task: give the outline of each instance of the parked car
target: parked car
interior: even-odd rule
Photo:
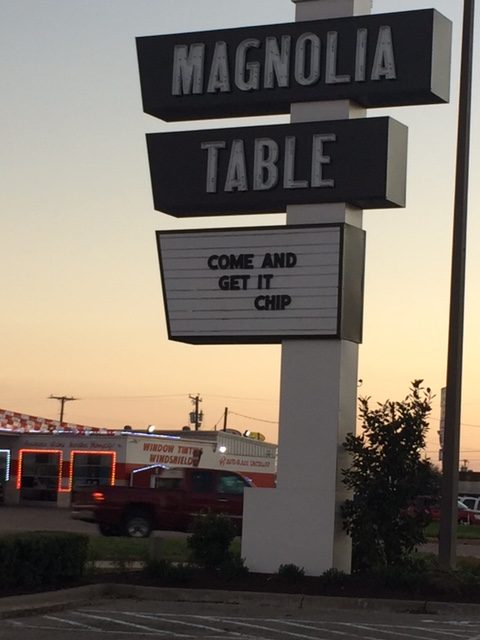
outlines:
[[[441,503],[439,497],[425,496],[419,496],[415,502],[415,509],[423,511],[430,520],[436,522],[440,521],[440,513]],[[477,514],[459,499],[457,502],[457,520],[459,524],[480,524],[480,514]]]
[[[154,487],[149,488],[118,486],[105,486],[78,490],[73,494],[71,518],[98,523],[99,531],[104,535],[127,535],[131,537],[148,537],[153,530],[190,531],[196,517],[206,513],[224,514],[232,520],[236,527],[237,532],[241,533],[244,488],[254,485],[249,479],[237,473],[221,470],[190,468],[159,469],[158,474],[153,477]]]
[[[480,497],[476,496],[460,496],[459,499],[467,508],[473,511],[478,514],[480,514]]]

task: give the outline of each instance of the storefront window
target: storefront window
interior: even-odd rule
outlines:
[[[21,475],[20,496],[22,500],[43,501],[48,501],[55,502],[57,499],[61,457],[59,452],[32,452],[24,451],[21,460]]]
[[[84,486],[94,486],[109,485],[112,483],[114,458],[113,453],[77,452],[73,452],[72,457],[73,461],[72,486],[75,489]]]

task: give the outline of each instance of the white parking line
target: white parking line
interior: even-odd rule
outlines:
[[[433,625],[429,628],[424,627],[396,625],[395,629],[401,629],[425,631],[434,632],[437,634],[453,637],[464,638],[464,634],[452,631],[444,630],[443,631]],[[376,628],[381,628],[387,625],[375,625]],[[435,623],[438,624],[437,620]]]
[[[328,639],[323,639],[316,635],[315,636],[302,634],[286,631],[280,630],[277,628],[268,627],[263,625],[247,623],[235,618],[235,624],[246,627],[256,629],[260,629],[264,631],[268,631],[272,632],[281,633],[284,635],[300,638],[307,640],[326,640]],[[278,623],[283,621],[277,621]]]
[[[51,620],[55,622],[59,622],[77,627],[77,626],[87,630],[94,631],[102,631],[102,629],[90,625],[65,618],[62,618],[57,616],[45,615],[44,618],[48,620]]]
[[[311,626],[317,623],[312,622],[308,624],[305,624],[297,622],[282,620],[281,623],[282,625],[299,627],[309,629],[313,631],[321,631],[330,633],[336,635],[346,636],[352,634],[347,634],[346,632],[328,628],[319,628],[316,626]],[[270,622],[274,622],[276,619],[267,619],[266,621]],[[321,624],[326,624],[324,623],[318,623]]]
[[[197,624],[192,622],[188,622],[176,619],[172,621],[172,620],[161,614],[148,614],[132,613],[127,614],[134,617],[137,617],[158,620],[164,622],[169,622],[170,624],[174,624],[183,625],[200,629],[221,633],[225,633],[225,629],[202,624]],[[241,635],[240,633],[231,632],[235,635]],[[192,637],[190,636],[182,636],[185,637]],[[180,633],[175,635],[181,635]]]
[[[160,635],[168,633],[177,637],[192,637],[181,634],[177,634],[160,630],[155,628],[128,622],[120,620],[117,618],[112,618],[79,611],[76,611],[75,614],[80,616],[94,619],[99,620],[112,624],[122,625],[133,628],[138,629],[149,632],[154,632]],[[117,612],[117,614],[121,612]]]
[[[60,627],[56,627],[44,625],[34,624],[18,623],[17,628],[21,627],[23,629],[33,629],[41,631],[49,630],[54,631],[67,631]],[[132,636],[132,630],[111,630],[98,628],[93,630],[93,633],[99,633],[115,635],[117,637],[123,635],[130,637]],[[160,630],[155,632],[143,632],[143,636],[158,636],[163,634]],[[75,627],[67,630],[70,633],[75,632],[81,632],[86,630]],[[6,620],[1,622],[3,623],[13,624],[10,620]],[[194,636],[188,636],[189,638],[194,639]]]
[[[184,640],[271,640],[276,637],[291,640],[346,640],[351,637],[360,640],[378,640],[383,639],[402,640],[480,640],[480,622],[476,620],[411,620],[417,624],[408,624],[408,619],[403,618],[400,624],[375,623],[321,619],[306,620],[234,615],[201,615],[178,612],[172,613],[127,611],[120,609],[107,610],[88,607],[59,614],[44,615],[33,620],[23,619],[6,620],[2,623],[21,634],[23,629],[27,630],[52,631],[51,638],[71,632],[90,633],[92,637],[100,633],[121,638],[136,637],[139,633],[143,637]]]
[[[353,623],[345,623],[341,622],[337,624],[353,628],[360,630],[371,631],[378,630],[382,633],[388,635],[392,635],[396,637],[400,637],[400,636],[409,638],[411,640],[431,640],[432,636],[430,630],[426,628],[420,628],[421,631],[425,631],[429,635],[414,635],[411,633],[403,633],[397,630],[401,627],[393,626],[393,631],[386,629],[379,629],[379,625],[365,625]],[[451,636],[459,637],[458,635],[453,633],[447,634]],[[407,627],[408,630],[413,629],[418,629],[418,627]]]

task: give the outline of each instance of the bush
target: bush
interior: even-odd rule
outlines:
[[[395,592],[407,592],[413,595],[424,592],[428,589],[429,575],[425,570],[418,570],[415,568],[402,564],[400,565],[389,565],[378,568],[373,574],[376,582],[380,588],[384,587],[386,589]]]
[[[145,566],[145,573],[149,578],[162,584],[166,584],[174,586],[183,586],[188,584],[192,576],[192,567],[189,565],[174,563],[168,560],[163,559],[157,560],[148,559]]]
[[[414,380],[411,385],[410,392],[403,401],[387,401],[373,409],[369,403],[370,398],[360,398],[360,415],[363,432],[359,435],[347,434],[343,447],[351,456],[350,468],[342,470],[343,482],[353,495],[342,506],[343,529],[352,537],[352,563],[354,569],[363,570],[400,565],[418,546],[426,541],[424,533],[426,522],[424,514],[410,508],[418,495],[431,495],[438,488],[439,474],[428,459],[424,460],[423,453],[431,408],[432,396],[429,388],[423,389],[421,380]]]
[[[349,578],[349,575],[342,571],[335,568],[331,568],[326,571],[320,576],[322,584],[326,586],[339,586],[344,585]]]
[[[42,586],[63,586],[73,582],[83,576],[88,556],[88,536],[72,533],[44,532],[30,532],[28,533],[8,534],[0,536],[0,571],[3,589],[30,589]]]
[[[286,580],[291,581],[296,581],[304,578],[305,572],[303,567],[301,568],[294,564],[281,564],[278,570],[278,576]]]
[[[228,581],[244,577],[248,575],[249,571],[245,564],[244,560],[238,552],[234,551],[230,551],[228,556],[219,567],[219,574]]]
[[[191,561],[207,569],[214,569],[219,567],[231,557],[230,546],[236,534],[235,527],[231,520],[227,516],[209,513],[196,519],[194,523],[193,531],[192,535],[188,537],[187,544],[190,550]]]

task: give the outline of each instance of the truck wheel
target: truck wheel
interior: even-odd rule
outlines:
[[[149,537],[152,530],[152,525],[149,517],[145,514],[137,513],[138,514],[132,513],[134,514],[127,515],[125,522],[125,531],[127,536],[131,537],[144,538]]]

